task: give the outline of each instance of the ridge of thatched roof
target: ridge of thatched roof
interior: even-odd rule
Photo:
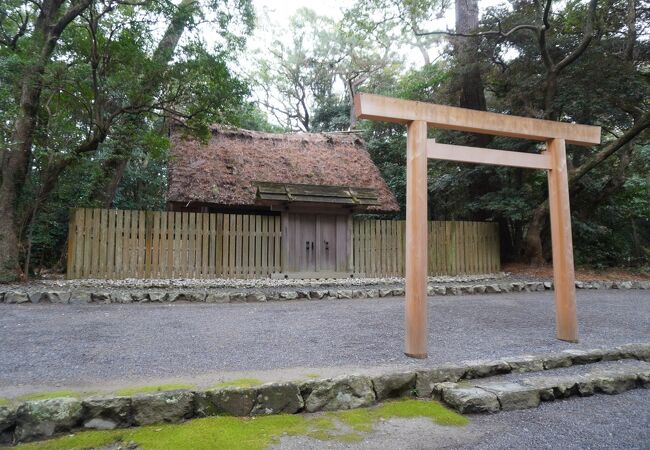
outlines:
[[[225,127],[216,125],[211,127],[212,135],[207,144],[185,135],[178,130],[171,134],[171,160],[169,165],[167,201],[210,203],[229,206],[254,205],[256,198],[256,182],[283,183],[377,189],[379,205],[370,207],[368,211],[381,212],[392,212],[400,210],[396,200],[371,159],[362,139],[352,133],[303,133],[275,134]]]

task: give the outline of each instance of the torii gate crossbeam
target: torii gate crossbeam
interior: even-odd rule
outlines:
[[[408,126],[407,143],[406,259],[405,355],[416,358],[427,358],[427,158],[548,170],[549,204],[552,244],[557,339],[577,342],[577,324],[575,300],[575,283],[565,143],[586,146],[600,143],[600,127],[573,124],[506,115],[366,94],[359,94],[354,97],[355,112],[358,118],[402,123]],[[438,128],[542,141],[546,143],[546,150],[540,154],[534,154],[439,144],[426,138],[428,126]]]

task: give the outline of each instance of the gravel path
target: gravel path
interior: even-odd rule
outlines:
[[[323,442],[304,437],[283,437],[279,445],[272,448],[284,449],[379,449],[485,449],[646,449],[650,447],[650,390],[634,390],[615,396],[598,395],[586,398],[577,398],[545,403],[536,409],[506,412],[490,415],[470,416],[470,424],[462,427],[446,427],[437,425],[426,419],[391,419],[381,423],[358,444],[344,444],[334,441]]]
[[[169,378],[220,379],[248,373],[315,368],[307,371],[327,376],[336,368],[349,372],[364,368],[430,365],[448,361],[509,356],[571,348],[589,348],[650,341],[650,290],[608,291],[578,291],[578,305],[581,343],[577,345],[555,340],[553,296],[551,292],[445,297],[432,297],[429,301],[429,360],[412,360],[402,355],[403,329],[403,298],[326,301],[302,301],[247,304],[48,305],[0,305],[0,396],[47,387],[86,387],[113,383],[146,384]]]

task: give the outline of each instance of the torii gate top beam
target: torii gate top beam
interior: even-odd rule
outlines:
[[[357,94],[354,98],[355,112],[358,118],[365,119],[371,119],[405,124],[418,120],[427,122],[431,127],[543,141],[548,141],[554,139],[562,139],[570,144],[588,146],[600,143],[601,127],[566,123],[479,111],[415,101],[404,100],[369,94]]]

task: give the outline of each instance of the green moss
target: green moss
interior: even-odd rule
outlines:
[[[387,402],[380,406],[369,410],[371,415],[374,415],[377,419],[382,418],[386,419],[395,417],[404,418],[424,417],[429,418],[436,423],[440,425],[451,426],[459,426],[466,425],[469,421],[467,418],[447,408],[439,402],[434,401],[400,400],[402,401]]]
[[[316,373],[309,373],[305,375],[308,379],[309,378],[315,379],[320,377],[320,374]]]
[[[44,400],[56,398],[67,397],[79,398],[85,395],[91,393],[85,393],[68,390],[62,390],[58,391],[52,391],[40,392],[29,394],[22,396],[16,398],[17,401],[25,401]]]
[[[237,379],[225,381],[212,386],[212,389],[227,387],[240,387],[244,388],[246,387],[250,387],[263,384],[261,380],[254,378],[241,378]]]
[[[1,398],[0,399],[0,406],[5,406],[11,404],[11,401],[9,399]]]
[[[115,394],[119,396],[131,396],[136,394],[157,392],[179,390],[190,390],[195,388],[195,385],[185,384],[160,384],[162,385],[139,386],[121,389],[116,391]]]
[[[322,441],[333,440],[350,443],[363,441],[363,432],[372,431],[374,425],[382,418],[400,417],[404,418],[419,417],[428,417],[437,423],[445,425],[464,425],[468,420],[445,408],[437,402],[409,400],[386,403],[376,408],[361,409],[313,415],[273,415],[254,418],[214,417],[193,420],[182,424],[156,425],[122,430],[81,432],[42,442],[27,444],[15,448],[22,449],[47,449],[94,448],[106,446],[120,442],[126,443],[133,442],[141,449],[180,449],[226,448],[234,450],[261,450],[279,441],[281,436],[308,436]]]

